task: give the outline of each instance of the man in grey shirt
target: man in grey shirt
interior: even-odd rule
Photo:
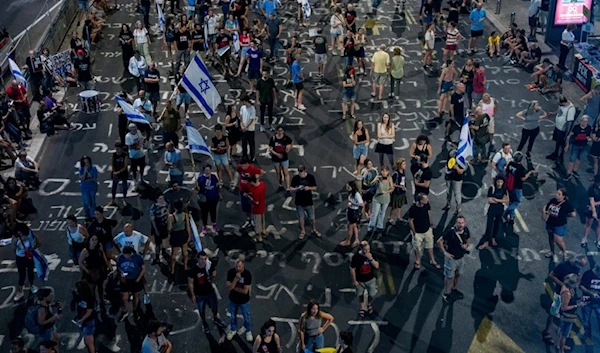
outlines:
[[[148,323],[147,330],[147,335],[143,340],[141,352],[144,353],[171,353],[172,349],[172,345],[170,341],[163,335],[164,326],[162,322],[157,320],[153,320]]]
[[[555,149],[552,154],[546,156],[547,159],[553,160],[558,164],[563,162],[564,148],[566,143],[566,139],[571,132],[576,118],[576,109],[574,105],[563,96],[559,96],[559,105],[555,118],[555,127],[553,133],[553,141],[555,141]]]

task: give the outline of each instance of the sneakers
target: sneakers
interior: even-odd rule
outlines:
[[[118,319],[119,322],[122,322],[126,320],[129,315],[129,312],[127,311],[123,311],[120,315]]]
[[[219,327],[222,328],[223,328],[227,325],[220,319],[218,318],[214,320],[214,324]]]
[[[30,290],[32,294],[36,294],[38,290],[38,287],[34,285],[31,285]]]
[[[260,132],[265,132],[265,129],[263,125],[261,123],[260,128]]]
[[[251,226],[252,224],[250,220],[248,219],[247,219],[242,226],[242,228],[246,228]]]
[[[297,109],[304,111],[307,109],[303,104],[301,104],[297,106]]]
[[[238,329],[236,333],[241,336],[242,335],[246,332],[245,326],[244,328],[243,326],[239,329]]]
[[[449,294],[443,293],[442,296],[444,302],[448,304],[452,302],[453,301]]]
[[[24,292],[19,292],[17,293],[16,293],[13,299],[16,302],[20,300],[24,297]]]
[[[253,336],[251,332],[249,331],[247,332],[246,333],[246,340],[249,342],[253,342]]]
[[[208,229],[207,226],[203,226],[202,229],[202,234],[206,235],[208,233]]]
[[[214,233],[218,233],[219,232],[219,228],[218,225],[214,224],[213,224],[212,228]]]
[[[568,174],[564,179],[563,177],[563,181],[567,182],[571,179],[572,175],[573,174]]]
[[[207,333],[206,334],[210,333],[210,328],[206,325],[201,325],[203,326],[202,329],[203,333]]]
[[[277,131],[276,130],[275,124],[270,124],[269,129],[271,132]]]
[[[236,334],[236,331],[229,331],[226,336],[226,339],[229,341],[231,341]]]

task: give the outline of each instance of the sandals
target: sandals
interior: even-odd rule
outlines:
[[[421,266],[421,264],[419,263],[415,263],[414,266],[414,270],[419,270]]]
[[[300,232],[298,239],[300,240],[304,240],[305,238],[305,234],[306,236],[305,232]]]
[[[366,314],[365,310],[361,310],[363,309],[359,310],[359,316],[358,314],[359,319],[363,319],[365,318],[365,314]]]
[[[367,313],[370,315],[372,315],[374,311],[373,306],[369,304],[367,308],[368,309]]]
[[[434,266],[438,271],[439,269],[440,271],[441,267],[438,263],[434,261],[430,261],[430,263],[429,261],[430,265]]]
[[[320,238],[322,235],[319,231],[315,230],[313,230],[312,229],[311,234],[316,236],[316,237]]]
[[[555,343],[552,337],[547,331],[543,331],[542,334],[542,341],[547,345],[554,345]]]

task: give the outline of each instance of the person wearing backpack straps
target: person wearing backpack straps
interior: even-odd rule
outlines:
[[[37,288],[34,284],[35,277],[34,270],[35,266],[32,253],[34,249],[40,248],[41,244],[39,238],[32,233],[27,225],[22,223],[17,223],[12,242],[15,245],[16,265],[19,277],[17,291],[13,299],[16,302],[20,300],[24,297],[24,291],[23,289],[26,277],[27,276],[30,285],[31,293],[34,294],[37,292]]]
[[[532,174],[536,173],[535,168],[527,172],[521,162],[524,155],[520,152],[516,152],[513,157],[513,161],[508,164],[506,170],[507,171],[506,178],[506,188],[509,193],[509,204],[503,215],[503,220],[509,224],[514,223],[516,209],[520,206],[523,198],[523,184]]]
[[[559,96],[559,105],[558,109],[555,113],[555,127],[553,133],[553,141],[555,141],[555,149],[551,154],[546,156],[547,159],[553,160],[559,165],[563,160],[564,150],[567,140],[567,138],[570,134],[577,116],[577,110],[574,105],[563,96]]]
[[[53,291],[49,288],[40,288],[37,294],[37,299],[33,306],[29,307],[25,319],[25,326],[28,331],[37,337],[43,340],[51,340],[55,342],[59,342],[59,335],[56,328],[55,323],[62,318],[62,307],[60,302],[53,302]],[[53,312],[52,308],[56,308],[56,313]]]
[[[509,142],[503,142],[501,150],[495,153],[492,159],[491,164],[491,176],[494,181],[497,176],[506,177],[506,167],[513,159],[511,146]]]

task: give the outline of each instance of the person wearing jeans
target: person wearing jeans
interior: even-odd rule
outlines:
[[[146,28],[150,28],[149,16],[150,12],[151,4],[150,0],[140,0],[140,1],[142,8],[144,25]]]
[[[372,233],[377,227],[377,231],[383,232],[385,229],[384,219],[385,219],[386,212],[390,202],[391,196],[390,196],[394,189],[392,179],[389,175],[389,169],[386,165],[381,168],[381,174],[376,177],[373,183],[378,183],[371,207],[371,216],[368,225],[368,231]]]
[[[226,285],[229,292],[229,303],[228,308],[230,315],[230,329],[226,336],[229,341],[237,334],[241,335],[245,333],[247,342],[253,342],[253,337],[251,330],[251,317],[249,299],[250,301],[250,290],[252,282],[252,276],[250,272],[245,269],[244,259],[238,258],[235,263],[235,267],[229,270],[227,274]],[[237,330],[237,319],[238,309],[243,317],[243,327]]]
[[[304,353],[305,349],[311,352],[315,352],[320,349],[324,348],[325,343],[323,334],[325,331],[331,324],[334,320],[333,316],[325,312],[320,310],[320,305],[316,300],[312,299],[308,303],[306,311],[302,313],[299,322],[299,327],[298,331],[300,339],[300,347]]]
[[[502,217],[504,209],[504,205],[508,203],[509,199],[504,177],[499,175],[494,178],[494,183],[488,190],[487,196],[489,204],[489,208],[487,214],[487,221],[485,234],[482,238],[478,249],[482,250],[488,247],[490,242],[492,246],[496,246],[496,235],[500,228],[502,221]]]
[[[546,118],[548,114],[542,110],[537,100],[532,100],[527,109],[517,113],[516,116],[519,119],[524,121],[522,128],[521,137],[517,150],[517,151],[521,151],[527,141],[528,142],[526,154],[529,158],[535,140],[540,131],[539,121]]]
[[[79,170],[79,175],[81,182],[81,190],[84,214],[86,218],[93,218],[96,206],[96,194],[98,190],[98,171],[95,165],[92,164],[91,158],[87,156],[83,156],[80,161]]]
[[[39,248],[41,244],[37,236],[32,233],[27,225],[19,222],[16,226],[15,233],[11,243],[15,246],[16,261],[16,265],[18,272],[18,283],[17,290],[13,299],[15,302],[18,301],[24,297],[23,287],[24,287],[26,276],[29,281],[30,287],[33,294],[37,291],[37,287],[33,284],[35,279],[33,254],[32,253],[35,249]]]
[[[556,164],[562,163],[566,141],[567,138],[570,134],[576,119],[576,108],[567,98],[561,95],[559,98],[559,105],[555,119],[555,125],[552,137],[553,141],[555,141],[555,149],[551,154],[546,156],[546,159],[554,160]]]
[[[242,137],[242,157],[248,157],[248,155],[251,160],[255,160],[255,151],[256,147],[255,138],[255,131],[257,118],[256,115],[256,109],[252,104],[248,96],[244,96],[240,99],[243,105],[240,109],[240,114],[242,119],[241,123]],[[249,146],[249,152],[247,151]]]
[[[511,175],[514,179],[512,189],[513,190],[509,190],[509,203],[507,208],[504,213],[503,218],[510,224],[514,223],[515,211],[521,204],[523,197],[523,184],[532,174],[536,172],[535,169],[526,172],[521,163],[523,156],[519,151],[513,155],[513,159],[506,167],[507,175]]]
[[[112,182],[111,189],[112,199],[109,206],[116,206],[116,194],[118,185],[121,183],[122,187],[122,202],[124,207],[127,206],[126,198],[127,194],[128,186],[128,169],[130,162],[129,158],[127,154],[123,149],[123,145],[119,140],[115,144],[115,151],[112,155],[111,161],[112,169]]]
[[[207,164],[204,168],[204,173],[198,177],[196,187],[198,191],[199,200],[201,211],[201,217],[203,226],[202,230],[202,234],[206,234],[208,231],[208,218],[210,214],[213,232],[217,233],[219,229],[216,223],[218,203],[222,198],[219,186],[219,180],[216,176],[212,174],[212,168],[210,164]]]
[[[584,331],[584,335],[591,339],[592,337],[592,322],[591,324],[592,315],[595,311],[597,320],[600,322],[600,264],[596,263],[594,267],[584,272],[580,282],[579,288],[581,289],[584,296],[589,296],[591,301],[589,305],[582,306],[582,320]]]

